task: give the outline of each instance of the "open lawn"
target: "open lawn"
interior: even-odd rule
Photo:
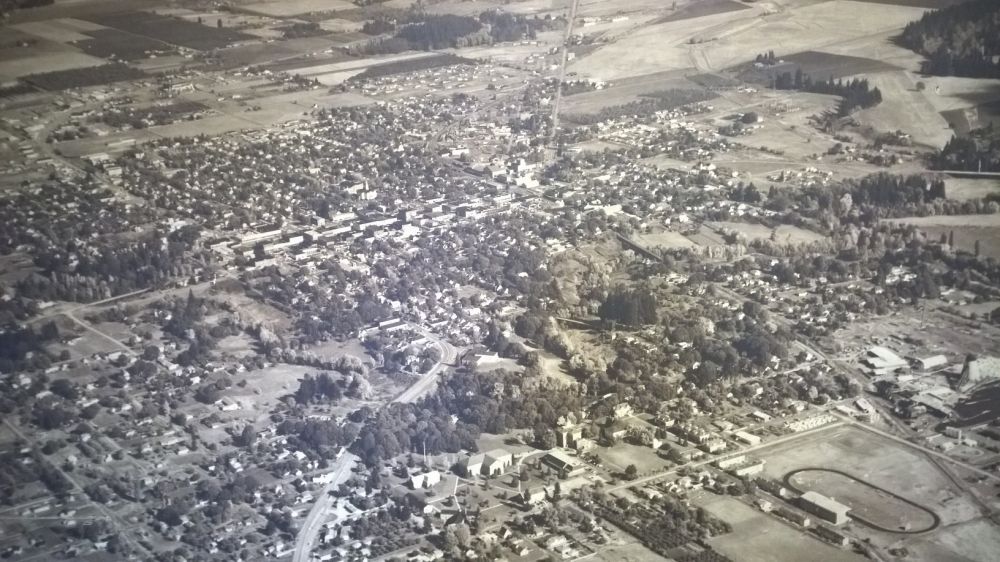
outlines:
[[[741,562],[772,562],[778,560],[814,560],[826,562],[859,562],[866,559],[853,552],[837,548],[811,536],[770,515],[754,509],[732,497],[707,495],[693,502],[733,526],[733,532],[707,540],[712,547],[733,560]]]
[[[632,240],[636,243],[644,247],[651,248],[659,247],[668,248],[679,248],[694,247],[696,244],[679,232],[668,230],[660,230],[649,233],[632,235]]]

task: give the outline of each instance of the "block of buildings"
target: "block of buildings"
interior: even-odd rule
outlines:
[[[803,510],[815,515],[821,519],[836,526],[842,525],[848,521],[848,515],[850,508],[828,497],[813,491],[808,491],[800,496],[798,504]]]

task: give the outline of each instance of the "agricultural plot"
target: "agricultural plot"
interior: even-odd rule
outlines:
[[[252,39],[254,37],[235,30],[224,28],[214,28],[181,19],[145,12],[135,12],[108,14],[87,18],[89,21],[130,33],[161,41],[167,43],[197,50],[210,50],[224,47],[237,42]]]
[[[82,51],[90,55],[105,58],[114,58],[122,60],[131,61],[145,58],[154,53],[158,54],[174,52],[175,48],[163,42],[143,36],[139,36],[111,28],[105,28],[88,32],[83,40],[76,41],[75,45]]]
[[[23,77],[24,81],[45,90],[55,91],[83,87],[102,85],[118,82],[141,79],[147,77],[144,72],[120,63],[113,63],[89,68],[74,69],[30,75]]]
[[[273,17],[287,17],[318,12],[325,12],[357,9],[357,5],[347,0],[291,0],[289,1],[281,1],[259,2],[246,5],[242,9],[250,12]]]
[[[856,0],[864,3],[881,4],[897,6],[932,9],[939,9],[964,2],[965,0]]]
[[[981,199],[991,195],[1000,196],[1000,179],[992,178],[975,178],[945,177],[945,191],[947,198],[962,201],[968,200]]]
[[[371,66],[359,74],[355,75],[351,80],[360,80],[371,79],[394,75],[462,64],[477,64],[472,60],[450,54],[436,54],[431,56],[413,59],[409,59]]]
[[[696,2],[692,2],[655,21],[654,23],[666,23],[714,15],[729,12],[748,9],[749,6],[733,0],[701,0]]]

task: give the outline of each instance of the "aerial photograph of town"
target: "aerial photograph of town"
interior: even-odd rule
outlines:
[[[221,561],[1000,562],[1000,0],[0,0],[0,561]]]

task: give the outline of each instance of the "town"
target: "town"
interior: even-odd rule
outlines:
[[[1000,548],[1000,58],[995,40],[1000,7],[989,0],[629,0],[419,0],[77,1],[15,0],[0,7],[0,316],[0,557],[11,560],[308,561],[555,560],[797,561],[995,560]]]

